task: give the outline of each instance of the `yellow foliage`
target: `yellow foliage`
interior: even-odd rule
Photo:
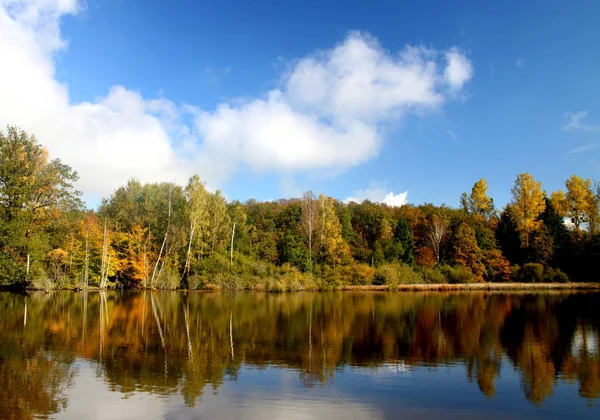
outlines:
[[[542,223],[538,218],[541,213],[545,210],[545,194],[541,187],[541,183],[535,180],[531,174],[527,173],[523,173],[517,176],[514,186],[512,190],[513,200],[511,204],[510,209],[517,225],[517,229],[525,246],[529,245],[529,238],[531,234],[539,229]]]

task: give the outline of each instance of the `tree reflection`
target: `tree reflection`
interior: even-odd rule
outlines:
[[[483,394],[491,398],[495,395],[495,380],[500,376],[503,358],[507,357],[520,374],[524,394],[533,404],[540,404],[551,394],[558,379],[579,384],[580,397],[591,399],[600,397],[599,315],[591,309],[598,303],[600,295],[588,294],[413,293],[409,294],[377,293],[213,294],[145,291],[141,293],[92,292],[19,295],[1,293],[0,301],[0,386],[12,391],[0,393],[0,407],[13,413],[16,419],[58,412],[66,403],[63,392],[73,379],[73,358],[80,357],[92,361],[110,389],[126,394],[137,391],[167,394],[180,393],[189,407],[198,404],[207,386],[216,392],[224,380],[237,377],[243,362],[257,367],[278,366],[295,369],[304,386],[326,385],[341,366],[378,367],[389,363],[410,367],[421,365],[433,366],[457,362],[465,365],[467,378],[476,383]]]

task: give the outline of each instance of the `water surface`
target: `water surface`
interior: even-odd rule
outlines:
[[[569,294],[565,293],[300,293],[288,294],[144,292],[60,292],[23,295],[0,292],[0,419],[56,418],[83,419],[161,418],[178,419],[228,419],[437,418],[600,418],[600,293]]]

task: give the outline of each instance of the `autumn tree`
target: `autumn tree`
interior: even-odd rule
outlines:
[[[321,260],[334,267],[342,262],[349,257],[350,253],[348,245],[342,236],[342,231],[340,222],[335,211],[334,200],[321,194],[319,198],[319,213],[318,222],[319,242],[321,253]]]
[[[566,189],[566,194],[562,192],[555,192],[552,196],[553,201],[564,216],[568,218],[574,226],[576,231],[580,231],[580,225],[589,221],[591,215],[595,223],[595,218],[593,214],[594,210],[594,195],[591,180],[582,178],[576,175],[572,175],[565,183]]]
[[[485,179],[483,177],[475,183],[469,195],[463,193],[461,197],[461,204],[464,210],[471,214],[474,214],[482,217],[487,220],[495,214],[495,209],[493,201],[487,194],[488,185]]]
[[[541,222],[539,219],[540,214],[545,210],[545,195],[541,187],[541,183],[535,180],[531,174],[527,173],[523,173],[517,176],[513,189],[511,190],[513,197],[510,208],[523,244],[527,248],[532,233],[539,229]]]
[[[475,276],[477,280],[482,281],[485,273],[485,267],[483,263],[484,255],[477,243],[474,229],[466,223],[462,223],[458,228],[454,236],[453,244],[454,260],[459,264],[461,264],[468,268]]]

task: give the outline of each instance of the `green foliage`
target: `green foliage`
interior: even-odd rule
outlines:
[[[453,267],[448,265],[443,265],[440,270],[446,279],[448,283],[453,284],[465,284],[476,283],[477,281],[473,273],[465,266],[459,265]]]
[[[374,284],[451,283],[522,281],[565,281],[565,275],[574,280],[596,281],[600,256],[600,209],[600,185],[574,176],[567,181],[567,193],[556,191],[549,200],[541,186],[529,173],[518,175],[513,191],[513,201],[498,215],[483,178],[461,197],[462,209],[427,204],[393,207],[368,201],[347,204],[321,194],[318,198],[310,191],[301,198],[266,202],[228,202],[220,191],[210,192],[196,174],[183,187],[170,182],[144,184],[134,179],[114,191],[96,211],[84,211],[73,185],[78,175],[58,160],[49,160],[49,153],[25,132],[11,127],[0,133],[0,285],[27,285],[43,288],[57,287],[204,288],[236,290],[292,290]],[[576,228],[569,231],[562,220],[566,214],[578,221]]]
[[[159,274],[154,284],[156,288],[160,289],[171,290],[179,289],[181,277],[178,272],[175,268],[169,265],[165,265],[161,272]]]
[[[444,284],[448,283],[448,282],[445,276],[439,269],[435,268],[421,267],[418,272],[419,272],[425,284]]]
[[[567,275],[559,269],[548,268],[545,272],[544,275],[543,281],[545,282],[552,283],[568,283],[569,279]]]
[[[396,225],[394,232],[393,242],[396,247],[397,258],[403,262],[410,265],[414,264],[415,260],[415,247],[413,238],[407,221],[401,218]]]
[[[383,265],[376,270],[371,284],[378,285],[387,285],[393,288],[403,284],[418,284],[423,282],[422,276],[408,265],[404,263],[389,263]]]
[[[544,275],[544,268],[542,264],[536,263],[525,263],[519,272],[519,277],[520,281],[529,283],[538,283],[543,282],[544,278],[543,273]]]

